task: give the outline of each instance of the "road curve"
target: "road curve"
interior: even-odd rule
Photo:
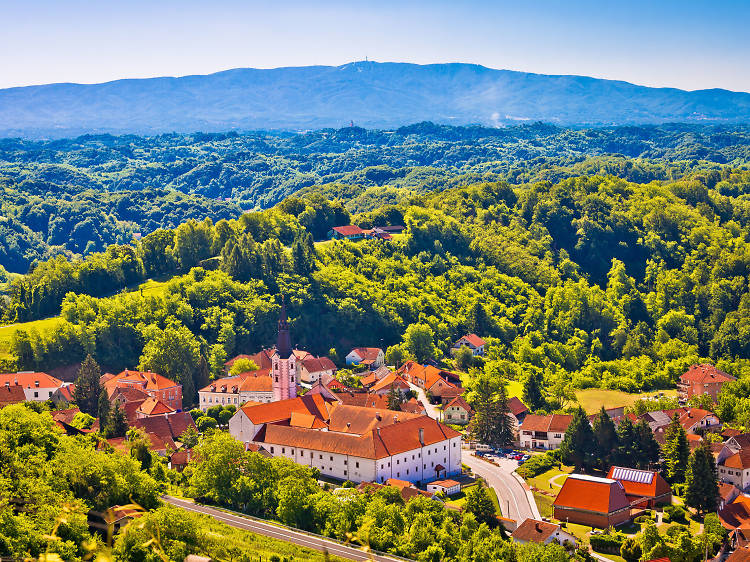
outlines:
[[[326,551],[332,555],[351,560],[362,561],[393,562],[400,559],[373,553],[367,553],[355,548],[343,545],[337,542],[284,527],[267,523],[254,519],[239,516],[223,511],[165,495],[161,499],[170,504],[185,510],[200,513],[210,516],[216,520],[234,527],[301,546],[320,551]]]
[[[484,478],[495,491],[504,517],[516,520],[519,524],[527,518],[539,518],[538,510],[535,505],[531,506],[531,501],[524,486],[520,483],[512,473],[515,463],[509,460],[501,460],[502,466],[496,466],[472,455],[470,451],[464,450],[462,454],[462,463],[468,466],[475,474]]]

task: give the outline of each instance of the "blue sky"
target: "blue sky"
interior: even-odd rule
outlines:
[[[321,64],[336,65],[363,59],[424,63],[445,62],[471,62],[491,67],[552,74],[577,74],[624,80],[640,84],[694,89],[718,87],[750,92],[750,0],[631,0],[614,3],[608,0],[445,1],[419,2],[381,0],[376,2],[350,1],[313,2],[251,1],[131,0],[116,2],[105,0],[0,0],[0,87],[69,81],[92,83],[127,77],[203,74],[236,67],[269,67]]]

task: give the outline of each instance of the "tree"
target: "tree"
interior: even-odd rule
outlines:
[[[106,429],[106,434],[107,438],[124,437],[129,427],[125,415],[118,402],[116,402],[115,406],[110,415]]]
[[[590,424],[583,408],[579,406],[577,410],[573,413],[573,418],[565,434],[563,441],[560,446],[561,456],[564,461],[569,464],[573,464],[577,470],[583,469],[588,470],[595,466],[597,459],[597,442]]]
[[[392,384],[389,391],[388,398],[387,396],[388,409],[393,410],[400,410],[402,400],[400,392],[395,388],[395,384]]]
[[[686,479],[685,504],[702,513],[708,513],[716,510],[719,495],[717,473],[713,456],[707,444],[703,443],[689,457]]]
[[[466,346],[462,346],[454,353],[454,361],[457,369],[461,371],[467,371],[471,367],[473,362],[474,356],[471,350]]]
[[[200,361],[199,344],[194,335],[183,324],[172,324],[163,330],[153,329],[146,334],[148,339],[140,358],[140,369],[145,370],[151,370],[182,384],[183,406],[190,406],[194,401],[195,389],[194,378],[198,372]]]
[[[209,430],[216,428],[218,424],[217,420],[212,417],[208,416],[204,416],[199,418],[196,423],[197,427],[200,432],[204,433]]]
[[[642,553],[641,547],[637,540],[633,537],[627,537],[620,548],[620,556],[625,559],[626,562],[637,562],[640,560]]]
[[[512,444],[514,437],[513,423],[510,417],[505,386],[500,385],[497,395],[493,395],[490,387],[483,385],[476,389],[474,408],[474,415],[471,421],[469,430],[474,440],[495,447],[506,447]]]
[[[153,460],[150,449],[150,440],[142,430],[137,428],[132,428],[128,430],[127,435],[130,448],[130,455],[140,463],[142,470],[148,470],[151,466]]]
[[[402,365],[405,357],[405,353],[403,347],[399,345],[394,345],[389,347],[388,346],[385,356],[386,363],[395,367],[398,368]]]
[[[546,401],[542,393],[542,375],[539,373],[530,372],[524,381],[523,388],[523,400],[529,407],[533,411],[541,409],[546,406]]]
[[[77,412],[72,420],[70,425],[79,429],[88,429],[92,426],[95,419],[94,417],[90,415],[83,412]]]
[[[229,373],[230,375],[235,376],[247,372],[255,371],[259,369],[258,365],[252,360],[247,358],[240,358],[235,361],[230,368]]]
[[[679,421],[677,413],[675,413],[672,420],[665,431],[665,444],[664,448],[665,468],[666,476],[669,482],[674,483],[681,483],[685,481],[685,476],[690,454],[690,450],[685,431]]]
[[[407,327],[404,336],[404,345],[410,354],[420,363],[424,363],[428,359],[434,357],[435,352],[434,339],[434,334],[432,328],[426,324],[412,324]]]
[[[76,403],[81,412],[94,416],[98,415],[99,398],[102,391],[102,387],[100,383],[101,372],[99,366],[89,353],[82,363],[77,375],[74,396]]]
[[[466,495],[466,502],[463,510],[467,513],[473,514],[478,522],[487,524],[494,527],[496,522],[494,505],[486,488],[480,482],[477,485],[470,487]]]
[[[641,419],[635,427],[635,431],[637,439],[637,453],[635,461],[635,467],[642,469],[648,469],[657,464],[660,458],[661,452],[659,444],[655,439],[651,429],[644,419]]]
[[[179,441],[185,449],[192,449],[198,444],[199,440],[199,435],[195,427],[189,426],[179,437]]]
[[[619,447],[619,441],[616,427],[603,405],[593,422],[593,432],[596,439],[597,447],[599,452],[600,468],[605,471],[616,462],[616,458]]]
[[[110,410],[111,405],[106,390],[102,389],[99,396],[99,401],[97,411],[97,416],[99,419],[99,425],[101,431],[107,426],[109,418]]]

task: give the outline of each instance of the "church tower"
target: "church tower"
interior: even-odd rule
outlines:
[[[297,397],[296,382],[296,358],[292,350],[289,328],[286,312],[285,302],[282,296],[282,304],[281,313],[278,324],[278,332],[276,349],[272,357],[272,385],[274,396],[274,401],[278,401]]]

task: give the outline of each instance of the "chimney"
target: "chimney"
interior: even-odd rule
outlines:
[[[423,446],[425,445],[424,438],[424,430],[423,428],[419,428],[419,439],[421,446]]]
[[[541,526],[538,521],[535,525],[536,531],[540,533],[542,531]]]

